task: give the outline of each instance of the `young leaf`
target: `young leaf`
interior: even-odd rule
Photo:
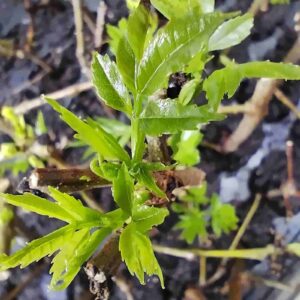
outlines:
[[[208,13],[213,12],[214,8],[214,0],[185,0],[187,1],[175,0],[170,1],[168,0],[151,0],[152,5],[164,15],[164,16],[170,20],[173,19],[179,19],[193,15],[200,15],[203,13]]]
[[[45,215],[50,217],[59,219],[68,223],[70,223],[75,220],[72,215],[67,211],[55,203],[32,194],[28,193],[21,195],[15,195],[0,193],[0,198],[1,198],[8,203],[15,206],[22,207],[23,209],[37,213],[41,215]]]
[[[173,152],[173,159],[180,164],[188,166],[193,166],[200,162],[200,154],[197,148],[202,140],[202,134],[198,131],[184,131],[175,135],[171,136],[169,143],[171,145]]]
[[[135,85],[135,70],[136,66],[135,55],[128,41],[127,37],[124,36],[119,42],[119,46],[117,50],[116,59],[117,66],[124,82],[130,91],[131,91],[134,95],[136,90]]]
[[[250,14],[246,14],[242,16],[239,16],[224,23],[217,29],[211,37],[209,41],[209,51],[222,50],[236,45],[242,42],[250,33],[250,31],[253,26],[253,16]]]
[[[117,52],[117,51],[119,47],[119,44],[121,40],[127,33],[128,20],[124,18],[123,18],[118,22],[118,26],[114,26],[109,24],[107,26],[106,24],[107,33],[110,39],[109,41],[110,49],[116,56]]]
[[[81,202],[73,197],[65,193],[60,192],[59,190],[49,186],[48,188],[49,192],[49,194],[52,198],[56,200],[60,207],[67,211],[74,219],[79,221],[90,220],[95,220],[100,219],[104,216],[103,215],[95,210],[83,206]]]
[[[233,206],[229,204],[222,204],[219,199],[217,195],[213,195],[212,199],[211,208],[212,227],[214,232],[217,236],[220,236],[222,232],[228,233],[232,230],[236,229],[238,221],[238,219],[235,213],[235,210]]]
[[[48,130],[46,125],[42,111],[39,111],[38,113],[36,122],[35,127],[35,131],[37,135],[39,135],[46,134]]]
[[[56,101],[48,98],[45,98],[47,102],[51,105],[53,109],[60,113],[62,119],[74,130],[78,133],[77,138],[83,141],[94,149],[94,151],[100,154],[103,158],[108,159],[118,159],[122,161],[128,162],[130,159],[128,154],[120,145],[113,136],[108,133],[99,126],[95,129],[90,126],[80,119],[75,115],[71,112],[62,106]]]
[[[122,259],[126,264],[129,270],[132,275],[136,275],[141,283],[145,285],[144,272],[149,275],[157,275],[161,282],[162,287],[164,288],[164,284],[163,279],[162,272],[158,263],[155,257],[150,239],[146,234],[140,232],[136,224],[132,222],[125,228],[121,234],[120,238],[119,247],[121,254]]]
[[[185,84],[181,90],[179,95],[178,98],[178,102],[185,106],[189,104],[194,96],[197,89],[200,83],[200,79],[196,78],[192,80],[191,80]]]
[[[165,85],[170,74],[182,70],[197,53],[202,52],[207,52],[208,40],[213,33],[222,22],[232,16],[232,14],[213,13],[201,16],[193,15],[188,18],[181,19],[178,21],[170,21],[167,26],[161,29],[156,35],[145,51],[137,72],[137,89],[140,95],[151,95]]]
[[[84,229],[76,232],[72,237],[72,243],[66,243],[64,247],[60,253],[53,259],[52,264],[53,264],[50,270],[50,273],[53,273],[50,288],[54,290],[61,290],[66,288],[72,281],[79,271],[84,262],[88,260],[96,250],[104,239],[111,233],[111,228],[101,228],[90,234],[88,229]]]
[[[113,181],[113,193],[114,199],[121,209],[129,215],[127,216],[131,216],[132,212],[132,207],[134,192],[134,181],[132,177],[130,175],[128,171],[127,167],[125,163],[123,163],[118,173],[118,174],[117,178]]]
[[[92,80],[100,99],[104,101],[106,105],[107,105],[117,110],[124,112],[130,117],[132,110],[131,100],[128,91],[124,85],[120,74],[115,63],[111,61],[108,55],[103,56],[99,54],[95,53],[93,56],[92,67]]]
[[[195,130],[199,124],[204,123],[215,120],[219,120],[223,119],[223,116],[219,114],[209,112],[206,106],[199,107],[195,105],[184,106],[175,100],[167,99],[162,99],[164,100],[149,101],[145,109],[142,113],[139,120],[142,127],[146,134],[153,136],[158,136],[162,134],[169,133],[175,133],[182,130]]]
[[[137,225],[138,230],[143,233],[148,231],[152,229],[152,227],[158,225],[162,224],[164,220],[169,214],[168,210],[164,208],[159,208],[151,207],[147,205],[138,205],[134,207],[133,216],[133,220]]]
[[[228,94],[228,97],[232,97],[236,91],[243,78],[269,78],[289,80],[300,80],[300,67],[295,65],[282,63],[276,63],[267,61],[265,62],[253,62],[242,64],[236,64],[232,63],[221,69],[214,72],[204,81],[203,88],[209,101],[209,106],[215,111],[218,107],[225,94]]]
[[[136,175],[137,180],[151,192],[158,196],[158,197],[165,198],[166,196],[164,192],[158,187],[151,173],[146,164],[141,164]]]
[[[147,34],[149,26],[149,12],[146,7],[142,4],[140,4],[134,12],[129,16],[128,21],[128,41],[138,61],[142,58],[143,53]]]
[[[190,209],[192,210],[188,210],[185,214],[181,215],[180,216],[180,221],[176,224],[176,228],[182,230],[181,236],[189,243],[192,243],[198,234],[201,238],[205,238],[207,235],[207,229],[206,231],[207,222],[204,213],[197,209]]]
[[[0,271],[15,267],[19,265],[23,268],[27,266],[33,262],[37,261],[44,257],[48,255],[52,255],[56,251],[62,248],[64,244],[69,242],[71,236],[74,229],[74,227],[70,225],[67,225],[41,238],[35,240],[27,244],[23,249],[19,250],[10,256],[7,256],[0,261]]]

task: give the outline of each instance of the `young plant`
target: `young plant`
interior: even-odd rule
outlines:
[[[47,128],[44,121],[43,115],[40,111],[34,128],[31,126],[25,123],[24,117],[16,115],[12,107],[4,106],[1,111],[1,115],[3,119],[4,124],[7,125],[8,131],[12,141],[3,143],[0,144],[0,176],[3,176],[6,171],[11,171],[14,176],[18,175],[20,173],[24,173],[31,167],[35,168],[44,167],[43,159],[46,159],[41,153],[41,151],[37,151],[36,142],[36,138],[41,135],[47,133]]]
[[[165,166],[161,163],[147,161],[146,153],[151,151],[145,142],[146,136],[157,137],[166,134],[182,134],[186,131],[196,131],[201,126],[211,121],[221,120],[225,117],[217,113],[218,106],[226,93],[231,98],[244,77],[253,78],[261,77],[278,78],[289,80],[300,79],[300,67],[292,65],[267,62],[252,62],[244,64],[231,63],[204,79],[203,72],[206,64],[211,58],[211,52],[228,48],[238,44],[249,35],[253,24],[253,17],[248,14],[214,12],[214,0],[195,0],[183,1],[151,0],[152,5],[168,19],[167,24],[157,30],[157,19],[149,9],[146,1],[142,1],[129,17],[128,21],[121,21],[119,29],[110,27],[110,36],[114,36],[112,49],[116,56],[116,63],[107,55],[94,54],[92,65],[93,82],[98,95],[105,104],[125,114],[130,121],[131,153],[127,152],[115,137],[101,124],[82,120],[54,100],[46,98],[49,104],[76,133],[76,138],[90,147],[98,156],[91,163],[91,169],[99,176],[111,182],[114,200],[119,208],[104,214],[83,206],[78,200],[49,186],[49,194],[56,202],[49,201],[31,194],[17,195],[1,194],[1,198],[7,202],[33,212],[62,220],[68,225],[32,242],[10,256],[0,255],[0,271],[20,265],[23,267],[48,255],[56,254],[53,260],[51,288],[60,289],[67,287],[79,270],[82,264],[92,256],[104,239],[114,233],[119,235],[119,248],[122,259],[126,264],[131,274],[135,274],[141,283],[145,282],[145,274],[159,276],[163,288],[162,272],[155,256],[149,236],[149,230],[163,222],[169,211],[166,207],[153,207],[154,199],[166,199],[170,191],[161,189],[156,182],[156,174],[174,166]],[[222,205],[217,199],[213,199],[210,213],[216,235],[234,228],[236,221],[231,211]],[[172,99],[160,96],[163,89],[167,88],[169,76],[177,71],[189,74],[190,81],[185,86],[178,98]],[[201,91],[205,91],[208,103],[200,106],[194,103],[194,97]],[[219,219],[226,213],[232,220],[228,224]],[[179,155],[179,162],[182,163],[182,155]],[[194,144],[200,139],[196,136]],[[192,240],[193,233],[187,237]],[[192,163],[199,159],[194,157]]]

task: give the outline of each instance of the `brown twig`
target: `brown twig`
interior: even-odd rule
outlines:
[[[300,119],[300,112],[295,104],[283,93],[280,89],[276,88],[274,94],[279,101],[280,101],[286,106]]]
[[[96,28],[94,38],[94,46],[96,49],[100,48],[103,42],[103,40],[102,40],[105,22],[105,16],[107,11],[107,7],[104,1],[100,1],[97,11],[97,15]]]
[[[41,169],[37,169],[32,172],[29,178],[29,185],[31,189],[37,189],[42,191],[46,190],[48,186],[52,186],[57,187],[60,191],[67,192],[73,192],[86,190],[91,189],[97,187],[102,187],[109,186],[111,183],[104,179],[96,175],[89,169],[78,169],[74,168],[64,169],[58,169],[45,168]]]
[[[91,82],[84,82],[80,83],[77,83],[69,86],[65,88],[45,95],[47,97],[59,100],[65,97],[71,97],[81,93],[85,91],[90,90],[93,86]],[[39,97],[26,101],[24,101],[18,105],[14,108],[15,113],[20,114],[24,114],[33,109],[35,109],[45,104],[46,104],[45,100],[40,97]]]
[[[85,56],[85,47],[84,42],[83,27],[82,6],[81,0],[72,0],[73,9],[74,15],[74,19],[76,35],[76,55],[78,60],[81,67],[82,72],[89,78],[90,77],[90,73],[84,54]]]

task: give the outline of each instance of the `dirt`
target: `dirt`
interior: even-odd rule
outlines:
[[[74,33],[73,12],[70,2],[60,0],[42,1],[34,0],[28,13],[24,8],[23,2],[18,0],[2,0],[0,4],[0,39],[11,39],[15,49],[24,49],[26,45],[26,35],[30,21],[29,12],[34,20],[34,39],[31,52],[51,68],[50,72],[34,84],[26,84],[44,70],[31,59],[22,59],[0,56],[0,105],[15,105],[27,99],[37,97],[42,93],[48,93],[85,80],[80,70],[76,55],[76,41]],[[268,115],[246,142],[233,154],[221,154],[206,147],[200,147],[201,155],[200,167],[206,172],[210,192],[218,192],[223,201],[233,203],[237,209],[238,216],[243,220],[257,193],[267,195],[270,191],[280,188],[287,178],[287,165],[285,151],[285,143],[289,139],[294,142],[294,166],[300,164],[300,123],[289,109],[274,98],[270,103]],[[272,6],[268,11],[257,16],[251,36],[229,52],[229,56],[240,63],[252,60],[264,60],[281,61],[293,44],[297,36],[294,31],[293,17],[296,11],[300,9],[300,1],[293,1],[288,5]],[[274,242],[279,234],[282,238],[282,243],[300,241],[299,198],[292,201],[294,216],[289,223],[285,222],[286,211],[281,196],[270,199],[264,196],[260,207],[254,217],[241,241],[241,248],[263,247]],[[197,261],[189,261],[164,255],[158,255],[165,279],[166,289],[162,290],[156,278],[148,278],[146,286],[140,286],[137,280],[130,275],[123,265],[120,269],[120,277],[132,288],[133,299],[182,299],[187,288],[196,285],[199,279],[199,265]],[[17,287],[41,265],[46,265],[15,299],[21,300],[38,299],[55,300],[91,299],[87,292],[89,284],[86,276],[82,270],[67,290],[57,293],[48,291],[47,286],[49,282],[49,259],[22,270],[16,269],[9,271],[6,280],[0,279],[0,299],[6,300],[6,295]],[[290,257],[283,257],[278,263],[282,269],[275,273],[271,261],[256,262],[246,261],[243,268],[267,279],[285,281],[298,262]],[[65,98],[61,103],[82,117],[93,116],[104,116],[108,113],[103,109],[92,90],[75,97]],[[42,235],[60,226],[59,222],[35,215],[16,210],[18,218],[32,238]],[[221,122],[211,124],[203,129],[205,141],[216,144],[220,143],[234,131],[242,116],[231,116]],[[176,215],[172,214],[153,237],[155,242],[172,247],[187,248],[187,244],[178,238],[178,232],[171,230],[176,221]],[[46,105],[42,109],[53,134],[52,143],[56,146],[64,137],[71,138],[73,134]],[[222,291],[228,282],[234,263],[230,263],[223,277],[215,283],[202,290],[208,300],[229,298]],[[106,16],[106,23],[116,24],[120,18],[129,15],[123,0],[106,1],[108,8]],[[274,290],[260,283],[244,289],[244,300],[274,299]],[[251,96],[255,86],[256,80],[244,80],[232,101],[224,100],[225,104],[236,103],[241,104],[246,102]],[[296,105],[300,106],[300,82],[285,82],[282,89]],[[219,8],[223,10],[242,10],[244,13],[253,1],[216,1]],[[110,190],[94,190],[93,194],[108,211],[113,207]],[[86,13],[95,21],[98,2],[96,0],[84,0]],[[234,235],[234,234],[212,241],[215,248],[220,249],[228,247]],[[80,153],[76,150],[66,149],[62,155],[70,163],[76,163]],[[209,259],[207,267],[208,278],[214,274],[220,263],[218,259]],[[112,284],[112,299],[126,299],[124,294],[117,285]],[[92,33],[85,27],[85,40],[88,54],[92,51]],[[205,71],[209,73],[220,66],[217,59],[219,54],[215,53],[216,57]],[[33,125],[37,111],[32,111],[25,116],[27,121]],[[295,167],[295,183],[300,187],[300,169]],[[25,242],[25,238],[19,237],[15,246]],[[102,54],[110,50],[104,45],[101,49]],[[17,186],[19,180],[14,180],[12,190]],[[8,140],[2,135],[0,141]]]

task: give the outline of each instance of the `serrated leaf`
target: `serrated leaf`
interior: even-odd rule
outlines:
[[[44,257],[48,255],[52,255],[56,251],[60,249],[69,239],[72,234],[74,227],[70,225],[67,225],[41,238],[35,240],[26,245],[23,249],[19,250],[10,256],[5,257],[0,263],[0,270],[4,270],[6,269],[13,268],[19,265],[23,268],[27,266],[33,262],[37,261]]]
[[[141,233],[138,229],[136,224],[132,222],[123,230],[120,236],[119,248],[120,250],[122,259],[126,264],[130,273],[133,275],[135,274],[141,283],[141,284],[145,284],[144,272],[145,273],[151,276],[152,275],[157,275],[161,282],[162,287],[164,288],[164,284],[163,279],[162,272],[154,254],[151,242],[149,238],[146,234]]]
[[[241,43],[250,33],[250,31],[253,26],[253,16],[250,14],[246,14],[242,16],[239,16],[224,23],[217,29],[211,37],[209,41],[209,51],[222,50],[236,45]]]
[[[193,209],[186,211],[184,215],[180,215],[180,221],[176,224],[176,228],[182,230],[181,237],[187,241],[188,243],[192,243],[194,240],[198,235],[202,238],[206,238],[207,234],[206,225],[207,227],[207,222],[204,213],[197,209]]]
[[[56,200],[60,207],[67,211],[74,219],[79,221],[90,220],[95,220],[99,219],[104,216],[103,215],[95,210],[83,206],[81,202],[73,197],[73,196],[61,192],[57,189],[49,186],[48,189],[49,190],[49,194],[52,198]]]
[[[53,259],[52,264],[53,264],[50,270],[50,273],[53,273],[50,288],[54,290],[60,290],[64,289],[69,285],[80,270],[81,266],[89,259],[99,246],[104,239],[111,233],[111,228],[101,228],[90,234],[88,230],[84,229],[76,233],[76,237],[75,239],[72,239],[72,243],[66,244],[62,251]],[[73,234],[73,238],[75,237]]]
[[[188,166],[193,166],[200,162],[200,154],[197,148],[202,140],[202,134],[198,131],[184,131],[172,136],[170,140],[169,145],[171,145],[173,152],[173,159],[180,164]]]
[[[70,223],[75,220],[72,215],[67,211],[55,203],[32,194],[28,193],[21,195],[15,195],[0,193],[0,198],[12,205],[16,206],[21,207],[26,210],[37,213],[41,215],[45,215],[50,217],[59,219],[68,223]]]
[[[289,80],[300,80],[300,67],[295,65],[282,63],[276,63],[267,61],[265,62],[253,62],[242,64],[230,64],[224,68],[214,72],[204,81],[203,88],[209,101],[209,106],[215,111],[218,107],[225,94],[228,94],[228,97],[232,97],[239,86],[243,78],[269,78]]]
[[[115,63],[111,61],[108,55],[103,56],[94,52],[92,64],[92,80],[95,87],[98,95],[103,102],[107,105],[117,110],[124,112],[130,117],[132,110],[132,106],[130,96],[123,82],[120,74]]]
[[[151,136],[158,136],[162,134],[173,133],[184,130],[195,130],[199,124],[207,123],[211,121],[224,119],[222,115],[209,112],[207,107],[203,106],[199,107],[195,105],[191,105],[185,106],[179,103],[175,100],[167,99],[162,99],[164,100],[149,101],[146,107],[140,116],[139,120],[142,127],[145,133]]]
[[[125,163],[124,162],[119,170],[117,178],[113,181],[113,193],[114,199],[120,208],[129,216],[131,216],[132,212],[132,208],[134,192],[134,181],[132,177],[130,175],[128,171],[127,167]]]
[[[224,204],[220,202],[217,195],[213,195],[212,199],[211,208],[212,227],[214,232],[217,236],[220,236],[222,232],[227,233],[237,228],[238,219],[235,213],[235,209],[232,205],[228,204]]]
[[[100,153],[104,159],[118,159],[122,161],[129,162],[130,158],[128,154],[120,145],[115,138],[100,127],[93,128],[79,118],[71,112],[62,106],[56,101],[49,98],[45,98],[47,102],[51,105],[53,109],[60,113],[62,119],[74,130],[78,133],[77,138],[83,141],[87,144],[91,146],[95,152]]]
[[[232,14],[213,13],[215,14],[207,14],[200,17],[195,15],[182,19],[178,22],[174,21],[170,21],[167,26],[163,27],[156,35],[146,50],[140,63],[137,74],[137,89],[140,94],[146,96],[151,95],[165,85],[170,74],[182,70],[197,53],[202,52],[207,52],[209,38],[221,23],[232,16]]]

